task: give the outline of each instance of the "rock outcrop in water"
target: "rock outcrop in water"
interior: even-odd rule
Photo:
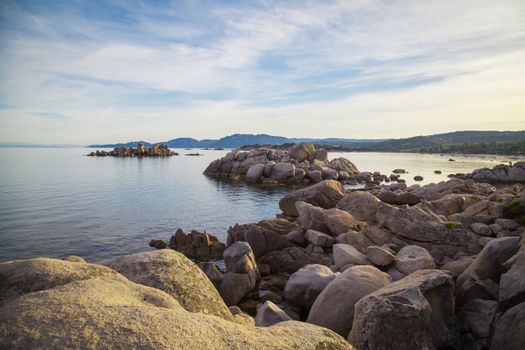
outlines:
[[[267,148],[258,148],[246,151],[236,150],[231,151],[225,156],[210,163],[204,172],[205,175],[229,178],[234,180],[265,184],[303,184],[318,183],[325,179],[331,179],[343,182],[372,181],[372,173],[360,173],[354,164],[346,158],[339,158],[328,161],[328,153],[324,148],[316,149],[314,145],[309,143],[299,143],[286,150]]]
[[[97,151],[87,154],[87,156],[91,156],[104,157],[108,156],[117,157],[165,157],[178,156],[179,154],[175,152],[170,150],[166,145],[162,144],[153,144],[150,148],[146,148],[143,143],[138,143],[137,148],[125,147],[116,147],[111,151]]]
[[[476,181],[482,182],[495,183],[525,183],[525,162],[518,162],[513,165],[509,165],[501,164],[497,165],[491,169],[487,168],[477,169],[471,173],[465,174],[456,174],[455,176],[459,178],[466,179],[472,179]]]

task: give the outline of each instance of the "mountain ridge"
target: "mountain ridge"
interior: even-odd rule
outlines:
[[[226,136],[217,140],[209,139],[198,140],[193,138],[185,137],[176,138],[165,142],[159,142],[171,148],[235,148],[250,145],[280,145],[301,142],[309,142],[326,146],[338,147],[347,150],[378,151],[393,151],[424,152],[442,145],[457,145],[472,142],[504,142],[525,140],[525,130],[523,131],[458,131],[428,135],[423,135],[406,138],[392,139],[313,138],[290,138],[265,134],[235,134]],[[91,148],[136,147],[139,142],[143,143],[148,147],[153,144],[145,141],[133,141],[128,143],[106,144],[99,144],[87,146]]]

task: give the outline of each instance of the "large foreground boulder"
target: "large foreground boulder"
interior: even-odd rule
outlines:
[[[372,293],[359,300],[355,305],[355,315],[352,329],[348,337],[349,341],[358,349],[460,349],[459,334],[459,328],[454,313],[454,285],[452,276],[441,270],[419,270],[406,277]]]
[[[340,182],[333,180],[326,180],[317,184],[298,190],[286,195],[279,201],[279,205],[284,214],[290,216],[297,217],[299,214],[296,208],[295,203],[299,201],[306,202],[326,209],[334,207],[339,200],[344,197],[344,187]]]
[[[353,266],[342,273],[326,286],[314,303],[308,317],[307,322],[322,326],[332,330],[346,338],[351,328],[354,315],[354,304],[363,297],[385,286],[392,281],[390,276],[374,267],[370,266]]]
[[[119,279],[103,277],[73,282],[48,290],[27,294],[6,304],[0,308],[0,348],[19,349],[44,348],[65,349],[95,348],[114,349],[295,349],[352,349],[351,345],[334,333],[315,326],[293,321],[283,322],[269,328],[260,328],[240,325],[215,316],[189,312],[181,308],[171,296],[159,290]]]
[[[110,267],[119,272],[130,280],[145,285],[162,290],[172,296],[188,311],[214,315],[227,319],[231,319],[231,314],[214,286],[200,268],[182,254],[170,249],[132,254],[119,258],[110,263]]]
[[[19,260],[0,263],[0,305],[1,305],[24,294],[35,292],[42,290],[49,289],[75,281],[85,280],[96,277],[112,277],[116,279],[120,278],[125,279],[116,272],[106,267],[98,265],[73,262],[61,260],[45,258],[34,258],[36,259]]]

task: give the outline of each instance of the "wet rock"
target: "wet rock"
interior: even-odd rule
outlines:
[[[413,179],[416,181],[423,181],[423,177],[418,175],[416,177],[415,175]]]
[[[153,247],[157,249],[164,249],[168,246],[167,245],[163,240],[151,240],[149,244],[150,247]]]

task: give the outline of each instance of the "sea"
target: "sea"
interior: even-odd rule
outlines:
[[[201,174],[210,162],[225,155],[228,150],[173,149],[181,155],[169,158],[134,158],[88,157],[84,155],[94,150],[86,148],[0,148],[0,262],[37,257],[63,257],[69,255],[81,256],[90,262],[106,263],[118,256],[151,249],[148,244],[151,239],[163,239],[167,241],[177,229],[208,231],[225,242],[228,228],[236,223],[248,223],[274,217],[280,212],[278,204],[280,198],[297,188],[286,186],[271,187],[233,182],[209,177]],[[402,176],[409,185],[416,183],[412,178],[416,175],[423,176],[424,180],[417,183],[424,184],[448,180],[447,175],[451,173],[468,172],[478,168],[522,160],[518,158],[486,155],[454,155],[399,153],[350,153],[329,153],[329,158],[344,157],[352,161],[360,171],[377,171],[389,175],[395,168],[403,168],[409,173]],[[185,156],[197,152],[203,156]],[[434,170],[440,170],[442,174],[435,174]]]

